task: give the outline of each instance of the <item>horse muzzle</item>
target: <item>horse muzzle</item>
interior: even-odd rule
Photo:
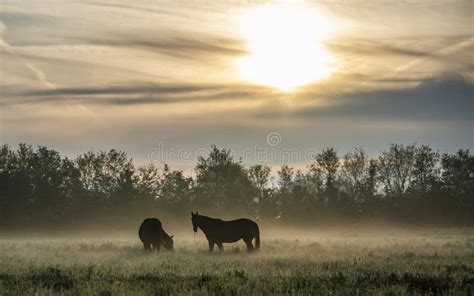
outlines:
[[[197,227],[193,227],[193,231],[196,232],[197,232],[198,228],[197,230]]]

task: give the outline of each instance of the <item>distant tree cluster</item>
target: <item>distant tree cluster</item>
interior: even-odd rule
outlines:
[[[370,158],[362,148],[356,148],[340,157],[334,148],[328,148],[316,155],[306,171],[295,170],[284,164],[273,178],[269,166],[257,165],[248,168],[239,160],[234,159],[230,151],[213,146],[208,156],[199,158],[192,178],[165,165],[162,170],[151,164],[137,168],[125,152],[113,150],[84,153],[73,160],[62,156],[57,152],[42,146],[35,148],[21,143],[16,150],[5,144],[0,149],[0,228],[27,227],[49,227],[60,225],[86,225],[90,223],[108,225],[118,221],[124,225],[132,219],[140,219],[146,216],[168,215],[181,217],[196,209],[213,215],[230,216],[247,216],[267,222],[304,223],[311,225],[352,221],[371,221],[376,219],[395,222],[469,225],[474,223],[474,156],[467,150],[460,150],[453,154],[441,154],[428,146],[393,144],[376,158]]]

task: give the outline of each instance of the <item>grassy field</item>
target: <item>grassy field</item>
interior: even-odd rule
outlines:
[[[202,234],[198,234],[196,243],[190,235],[175,241],[176,250],[172,253],[163,251],[158,254],[145,254],[136,237],[83,239],[73,238],[8,238],[4,236],[0,240],[0,294],[41,294],[134,295],[192,294],[259,295],[290,294],[312,295],[345,294],[451,294],[474,295],[474,229],[459,229],[439,229],[408,231],[397,230],[359,231],[332,231],[308,233],[287,232],[284,239],[276,239],[278,234],[263,236],[261,252],[250,254],[245,253],[243,244],[225,245],[226,249],[223,253],[209,254]]]

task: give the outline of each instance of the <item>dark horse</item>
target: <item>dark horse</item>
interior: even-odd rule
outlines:
[[[139,237],[142,242],[144,246],[145,251],[152,251],[153,246],[153,250],[160,251],[162,243],[166,250],[172,251],[174,249],[173,236],[175,235],[170,236],[165,232],[159,219],[155,218],[147,218],[141,223],[139,230]]]
[[[260,242],[259,227],[254,221],[247,219],[240,219],[228,221],[224,221],[220,219],[216,219],[194,213],[191,212],[192,218],[191,217],[194,233],[199,228],[203,231],[209,243],[209,251],[212,252],[214,248],[214,243],[218,246],[220,251],[223,251],[223,243],[231,243],[236,242],[241,239],[243,239],[247,246],[247,251],[250,252],[260,247]],[[255,237],[255,248],[251,243]]]

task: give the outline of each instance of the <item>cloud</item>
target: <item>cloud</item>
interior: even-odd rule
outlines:
[[[441,58],[448,56],[451,61],[453,59],[452,54],[465,49],[472,53],[472,50],[474,50],[474,37],[470,36],[465,38],[461,41],[442,48],[434,52],[431,56],[435,56]],[[426,57],[421,57],[418,59],[416,59],[398,67],[395,70],[399,72],[408,70],[420,64]],[[471,60],[470,64],[469,61],[466,66],[472,69],[473,65]],[[461,59],[460,62],[464,62]]]
[[[276,97],[277,93],[269,88],[250,85],[200,84],[142,83],[135,83],[135,84],[88,87],[77,87],[46,89],[37,89],[24,91],[20,91],[16,88],[5,88],[4,93],[5,99],[1,100],[3,105],[54,103],[68,103],[96,105],[129,105],[162,104],[192,102],[203,102],[219,100],[252,99],[261,98]]]
[[[375,122],[382,120],[411,120],[418,121],[429,120],[444,121],[449,120],[474,122],[474,84],[460,75],[452,74],[426,80],[415,88],[401,89],[391,89],[367,91],[357,91],[327,94],[324,100],[331,103],[321,106],[308,106],[292,111],[291,117],[309,120],[313,120],[325,118],[337,118],[371,120]],[[257,116],[265,115],[270,117],[277,116],[278,112],[270,111]]]
[[[401,55],[413,57],[424,57],[431,56],[432,53],[421,50],[398,46],[394,44],[396,40],[389,42],[378,41],[358,39],[359,40],[349,39],[342,42],[329,42],[327,45],[330,49],[336,52],[348,53],[352,54],[361,55],[373,56],[374,55]]]
[[[10,45],[4,37],[7,31],[7,26],[1,20],[0,23],[0,56],[2,56],[6,53],[24,65],[35,77],[43,86],[50,89],[55,88],[55,85],[48,80],[45,73],[38,67],[17,53],[16,49]],[[0,16],[3,18],[5,15]]]
[[[48,24],[53,25],[59,19],[49,15],[34,13],[24,13],[16,11],[0,11],[0,18],[4,24],[8,27],[28,27],[30,28],[39,26],[43,26]]]
[[[94,69],[94,71],[106,71],[114,73],[127,71],[127,75],[133,74],[134,77],[140,77],[148,79],[156,79],[157,77],[139,69],[126,68],[119,65],[98,63],[94,61],[89,61],[68,59],[67,57],[50,55],[46,56],[34,53],[30,53],[20,52],[16,51],[15,53],[5,51],[0,53],[6,57],[4,58],[12,58],[19,57],[25,60],[32,61],[35,63],[41,63],[49,65],[60,65],[61,68],[67,70],[76,70],[80,69],[89,70]],[[26,89],[26,86],[23,86],[22,89]]]
[[[186,17],[186,15],[169,9],[156,8],[135,6],[131,5],[112,3],[108,3],[94,2],[90,1],[88,2],[84,2],[84,4],[92,5],[94,6],[108,8],[113,8],[126,10],[135,11],[142,13],[151,13],[156,14],[171,15],[181,17]]]
[[[467,68],[473,63],[468,60],[466,64],[466,58],[461,54],[464,52],[472,52],[474,45],[474,37],[471,35],[452,35],[450,36],[420,36],[416,38],[389,38],[380,40],[366,39],[358,39],[350,38],[342,40],[330,42],[327,45],[331,50],[344,56],[364,56],[372,58],[380,58],[394,56],[413,58],[406,63],[395,68],[396,71],[408,70],[423,61],[437,61],[452,64],[462,64]]]
[[[108,38],[96,39],[92,38],[81,40],[89,44],[114,47],[120,47],[140,49],[156,53],[160,53],[177,58],[188,59],[195,59],[199,57],[207,56],[211,57],[216,55],[237,56],[244,55],[246,51],[241,40],[194,32],[181,32],[161,31],[159,32],[143,32],[132,35],[124,34],[110,34]]]
[[[11,46],[19,46],[42,45],[57,44],[58,40],[52,31],[54,28],[63,27],[64,24],[60,18],[50,15],[31,12],[27,13],[16,11],[0,11],[0,19],[10,30],[4,34],[4,39]]]

